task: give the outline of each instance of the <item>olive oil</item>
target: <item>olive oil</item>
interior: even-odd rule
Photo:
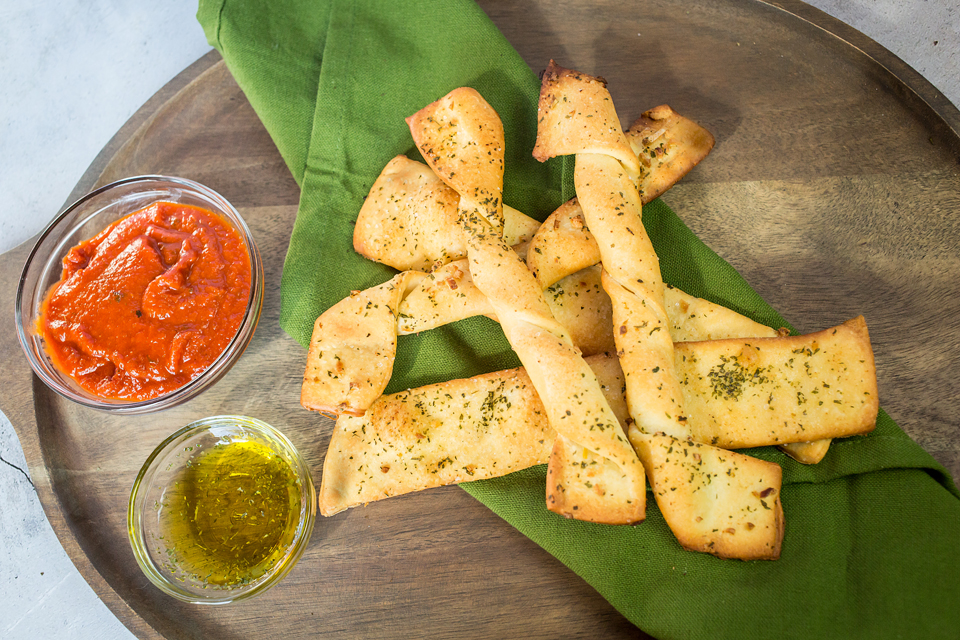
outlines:
[[[219,443],[198,453],[190,452],[192,458],[180,476],[167,491],[160,514],[161,531],[167,547],[168,568],[182,579],[201,582],[214,587],[229,587],[257,580],[283,559],[294,538],[299,520],[302,487],[289,463],[263,444],[253,441]]]

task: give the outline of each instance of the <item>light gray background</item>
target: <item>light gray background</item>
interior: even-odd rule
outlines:
[[[0,0],[0,243],[1,253],[37,234],[56,214],[88,166],[124,122],[163,85],[210,49],[195,18],[196,2],[184,0],[153,2],[127,0],[41,0],[31,3]],[[70,562],[44,516],[28,473],[20,444],[10,422],[0,413],[0,639],[129,638],[133,637],[100,601]],[[921,73],[954,103],[960,106],[960,0],[810,0],[812,4],[872,37]]]

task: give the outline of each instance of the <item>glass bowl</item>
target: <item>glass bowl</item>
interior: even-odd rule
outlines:
[[[194,397],[221,378],[235,363],[252,339],[261,311],[264,286],[263,268],[259,252],[248,227],[234,207],[218,193],[200,184],[186,179],[161,176],[140,176],[125,179],[106,185],[84,196],[65,210],[44,230],[24,266],[16,298],[16,322],[19,340],[31,368],[46,385],[62,396],[86,406],[115,413],[132,414],[151,412],[178,405]],[[238,232],[248,252],[251,268],[251,289],[245,315],[234,337],[220,355],[200,374],[181,387],[147,400],[108,399],[91,393],[57,368],[45,348],[43,339],[35,329],[41,306],[48,292],[61,278],[63,267],[62,260],[72,247],[91,238],[119,219],[159,201],[174,202],[201,207],[216,214]]]
[[[316,516],[316,492],[307,466],[290,440],[267,423],[247,417],[226,415],[198,420],[170,436],[150,454],[134,483],[128,507],[128,533],[136,560],[149,580],[167,594],[184,601],[199,604],[224,604],[258,595],[278,583],[296,564],[308,544]]]

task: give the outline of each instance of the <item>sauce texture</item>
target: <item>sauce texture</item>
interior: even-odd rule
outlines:
[[[37,329],[55,366],[89,392],[106,399],[147,400],[185,386],[210,366],[230,343],[244,319],[250,295],[252,271],[247,248],[239,233],[214,213],[198,207],[160,201],[115,222],[93,238],[74,246],[63,259],[62,278],[52,289],[43,303]]]

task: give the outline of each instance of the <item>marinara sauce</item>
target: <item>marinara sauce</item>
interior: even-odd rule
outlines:
[[[240,234],[219,216],[201,207],[160,201],[117,221],[93,238],[74,246],[64,258],[62,276],[44,300],[37,328],[55,365],[89,392],[106,399],[147,400],[185,386],[211,365],[235,336],[245,316],[250,295],[252,271],[247,248]]]

